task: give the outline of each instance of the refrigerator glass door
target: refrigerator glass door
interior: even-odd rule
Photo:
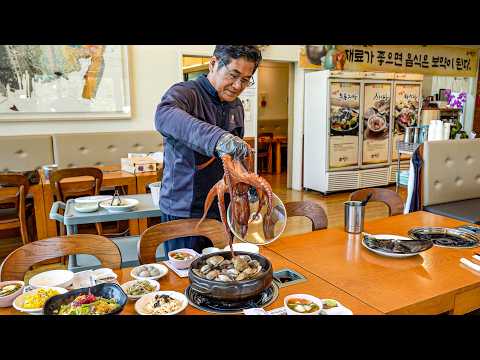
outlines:
[[[364,104],[362,117],[363,121],[363,142],[362,165],[384,165],[388,163],[390,120],[391,116],[390,112],[391,106],[391,91],[392,87],[391,83],[365,83],[363,100]]]
[[[395,83],[394,100],[394,112],[393,116],[394,122],[392,141],[392,161],[397,160],[398,156],[396,147],[397,141],[404,139],[405,127],[412,126],[416,126],[418,123],[420,108],[421,83]],[[401,159],[408,159],[409,155],[402,155]]]
[[[330,87],[329,128],[329,169],[333,170],[351,167],[358,167],[358,159],[359,153],[358,149],[359,143],[360,113],[360,82],[340,81],[331,80]]]

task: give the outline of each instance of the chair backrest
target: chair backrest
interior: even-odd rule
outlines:
[[[225,232],[223,224],[217,220],[209,219],[204,220],[196,230],[199,219],[181,219],[157,224],[145,230],[141,236],[137,246],[138,257],[141,264],[154,263],[156,260],[155,256],[158,246],[164,242],[172,239],[190,236],[204,236],[211,240],[215,247],[222,248],[226,246],[228,242]]]
[[[404,203],[402,198],[394,191],[388,189],[378,188],[368,188],[355,191],[350,196],[350,201],[361,201],[365,200],[370,193],[373,194],[369,201],[375,201],[382,202],[386,204],[389,210],[389,216],[403,214],[404,208]]]
[[[75,197],[85,195],[98,195],[102,186],[103,174],[100,169],[92,167],[80,168],[62,169],[54,171],[50,176],[50,187],[56,201],[66,201],[68,197]],[[67,184],[62,184],[60,180],[73,177],[78,177],[83,176],[93,177],[92,184],[87,183],[81,187],[77,184],[74,189],[68,188]]]
[[[299,216],[303,216],[309,218],[312,223],[312,231],[328,228],[328,219],[326,214],[324,210],[320,205],[316,203],[311,201],[306,200],[304,201],[297,201],[289,202],[285,203],[285,207],[287,212],[287,217]]]
[[[15,174],[0,174],[0,205],[14,204],[19,213],[25,210],[25,197],[29,189],[29,185],[27,177],[23,175]]]
[[[23,280],[26,273],[32,266],[40,262],[54,258],[77,254],[87,254],[95,256],[101,263],[103,267],[115,269],[120,268],[122,259],[120,251],[117,245],[112,241],[102,236],[90,234],[78,234],[74,235],[64,236],[42,239],[29,243],[15,250],[7,256],[0,268],[0,281],[17,280]]]

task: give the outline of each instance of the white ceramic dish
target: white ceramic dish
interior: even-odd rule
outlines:
[[[171,264],[177,269],[181,270],[189,268],[190,265],[198,256],[199,255],[195,250],[187,248],[183,248],[174,250],[168,252],[168,257]],[[192,255],[192,258],[183,260],[178,260],[171,256],[173,255],[171,254],[178,253],[180,252],[186,253]]]
[[[123,290],[127,295],[130,300],[137,300],[147,294],[139,295],[129,295],[127,292],[128,288],[135,284],[137,282],[143,280],[131,280],[121,285],[121,286]],[[156,292],[160,290],[160,284],[158,281],[154,280],[150,280],[146,279],[145,281],[148,281],[151,285],[155,287],[155,289],[151,292]]]
[[[146,280],[144,279],[152,280],[156,280],[164,276],[168,273],[168,269],[165,265],[161,264],[154,263],[150,264],[146,264],[138,266],[132,269],[130,274],[134,279],[141,280]],[[144,277],[139,276],[138,273],[139,269],[143,267],[144,266],[155,266],[160,272],[160,274],[156,276]]]
[[[88,196],[80,197],[75,199],[75,203],[83,204],[87,203],[89,204],[94,203],[98,204],[98,203],[109,199],[111,200],[112,199],[112,195],[96,195],[94,196]]]
[[[36,289],[20,295],[14,300],[13,305],[14,308],[19,311],[34,315],[39,315],[43,314],[43,306],[39,308],[31,309],[27,309],[23,307],[24,302],[26,294],[39,291],[39,290],[43,288],[36,288]],[[68,292],[69,291],[64,288],[58,287],[42,287],[44,288],[48,288],[56,290],[61,294]]]
[[[140,202],[136,199],[130,198],[121,198],[122,204],[123,205],[118,205],[112,206],[111,204],[111,200],[106,200],[99,203],[99,206],[109,211],[110,212],[124,212],[133,210],[139,203]]]
[[[386,252],[379,249],[374,249],[367,246],[365,242],[365,238],[363,238],[362,241],[362,245],[368,250],[380,255],[388,257],[397,258],[404,258],[418,255],[419,254],[424,251],[413,253],[403,254]],[[379,235],[375,234],[377,235],[371,235],[376,238],[381,239],[395,239],[411,241],[413,240],[409,238],[396,235],[385,234]]]
[[[74,207],[75,211],[82,213],[88,213],[97,211],[99,208],[98,204],[97,202],[93,202],[79,203],[75,202]]]
[[[30,278],[29,283],[33,288],[46,287],[54,287],[67,288],[72,285],[74,276],[74,272],[67,270],[52,270],[40,273]]]
[[[241,251],[253,253],[258,254],[259,252],[259,248],[257,245],[249,243],[235,243],[232,245],[234,251]],[[230,251],[230,246],[227,245],[223,250],[226,251]]]
[[[1,296],[0,299],[0,307],[10,307],[17,296],[18,297],[23,292],[24,286],[25,285],[23,281],[3,281],[5,282],[0,282],[0,288],[2,288],[9,285],[19,284],[22,286],[14,292],[6,296]]]
[[[322,300],[315,297],[311,295],[305,294],[293,294],[286,296],[284,299],[284,305],[287,315],[318,315],[322,311],[323,305]],[[291,309],[287,306],[288,301],[295,298],[304,299],[305,299],[318,305],[319,306],[319,310],[309,313],[303,313],[297,312]]]
[[[345,307],[338,301],[334,299],[322,299],[322,308],[321,313],[327,315],[353,315],[352,311],[349,309]],[[336,302],[337,306],[327,309],[325,307],[325,302],[328,300],[332,300]]]
[[[153,292],[145,295],[140,298],[135,304],[135,310],[138,314],[143,315],[152,315],[152,314],[145,312],[145,307],[149,302],[153,300],[156,295],[167,295],[175,299],[179,300],[182,304],[180,308],[176,311],[166,314],[158,314],[161,315],[174,315],[179,313],[183,311],[188,305],[188,301],[187,297],[183,294],[178,292],[172,291],[156,291],[158,292]]]

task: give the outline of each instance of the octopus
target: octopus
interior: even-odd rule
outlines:
[[[267,210],[263,220],[263,229],[266,240],[274,238],[274,227],[279,218],[272,212],[273,194],[270,184],[265,179],[253,172],[253,153],[250,147],[250,155],[245,158],[245,164],[240,160],[232,158],[229,154],[221,156],[225,176],[212,187],[207,195],[204,205],[204,213],[197,225],[197,227],[203,222],[207,215],[208,211],[216,196],[218,199],[218,206],[220,211],[220,215],[230,247],[231,253],[233,259],[233,236],[230,231],[228,226],[225,206],[225,194],[229,193],[231,201],[232,221],[234,228],[238,230],[239,234],[244,238],[248,230],[248,224],[250,220],[257,219],[262,208],[266,206]],[[255,214],[250,214],[249,192],[250,196],[258,196],[259,206]]]

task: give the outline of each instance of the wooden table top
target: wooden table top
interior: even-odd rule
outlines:
[[[343,291],[338,289],[330,284],[287,260],[281,256],[263,247],[260,252],[272,262],[275,271],[286,268],[296,271],[306,277],[307,281],[282,288],[279,291],[279,295],[275,301],[265,309],[269,310],[283,306],[283,300],[286,295],[298,293],[305,293],[313,295],[320,298],[330,298],[335,299],[350,309],[355,314],[381,315],[381,313],[373,308],[367,305]],[[188,278],[179,278],[170,268],[168,274],[160,279],[160,290],[172,290],[184,293],[184,291],[189,284]],[[131,268],[115,270],[118,275],[117,281],[121,284],[133,279],[130,276]],[[197,309],[190,305],[181,314],[190,315],[211,315],[211,314]],[[131,315],[136,314],[134,307],[134,302],[129,301],[121,314],[124,315]],[[8,315],[23,314],[11,307],[7,308],[0,308],[0,315]]]
[[[94,166],[100,169],[103,173],[103,182],[115,179],[127,179],[136,178],[135,174],[132,174],[121,170],[120,165],[111,165],[107,166]],[[85,176],[75,177],[63,179],[61,182],[64,183],[75,183],[84,181],[91,180],[91,177]],[[47,185],[51,183],[46,179],[42,170],[39,171],[41,178],[42,184]]]
[[[340,228],[331,228],[300,235],[282,238],[269,245],[268,248],[364,302],[384,313],[397,314],[426,314],[450,311],[454,308],[455,296],[467,290],[480,289],[480,274],[468,268],[459,262],[461,257],[470,258],[478,249],[457,249],[433,247],[417,256],[400,259],[384,257],[369,251],[361,243],[361,235],[349,235]],[[417,212],[404,215],[400,215],[365,223],[365,232],[373,234],[392,234],[406,236],[410,229],[417,226],[430,226],[455,227],[465,223],[453,219],[425,212]],[[477,303],[469,309],[480,307],[480,299],[477,295]]]

